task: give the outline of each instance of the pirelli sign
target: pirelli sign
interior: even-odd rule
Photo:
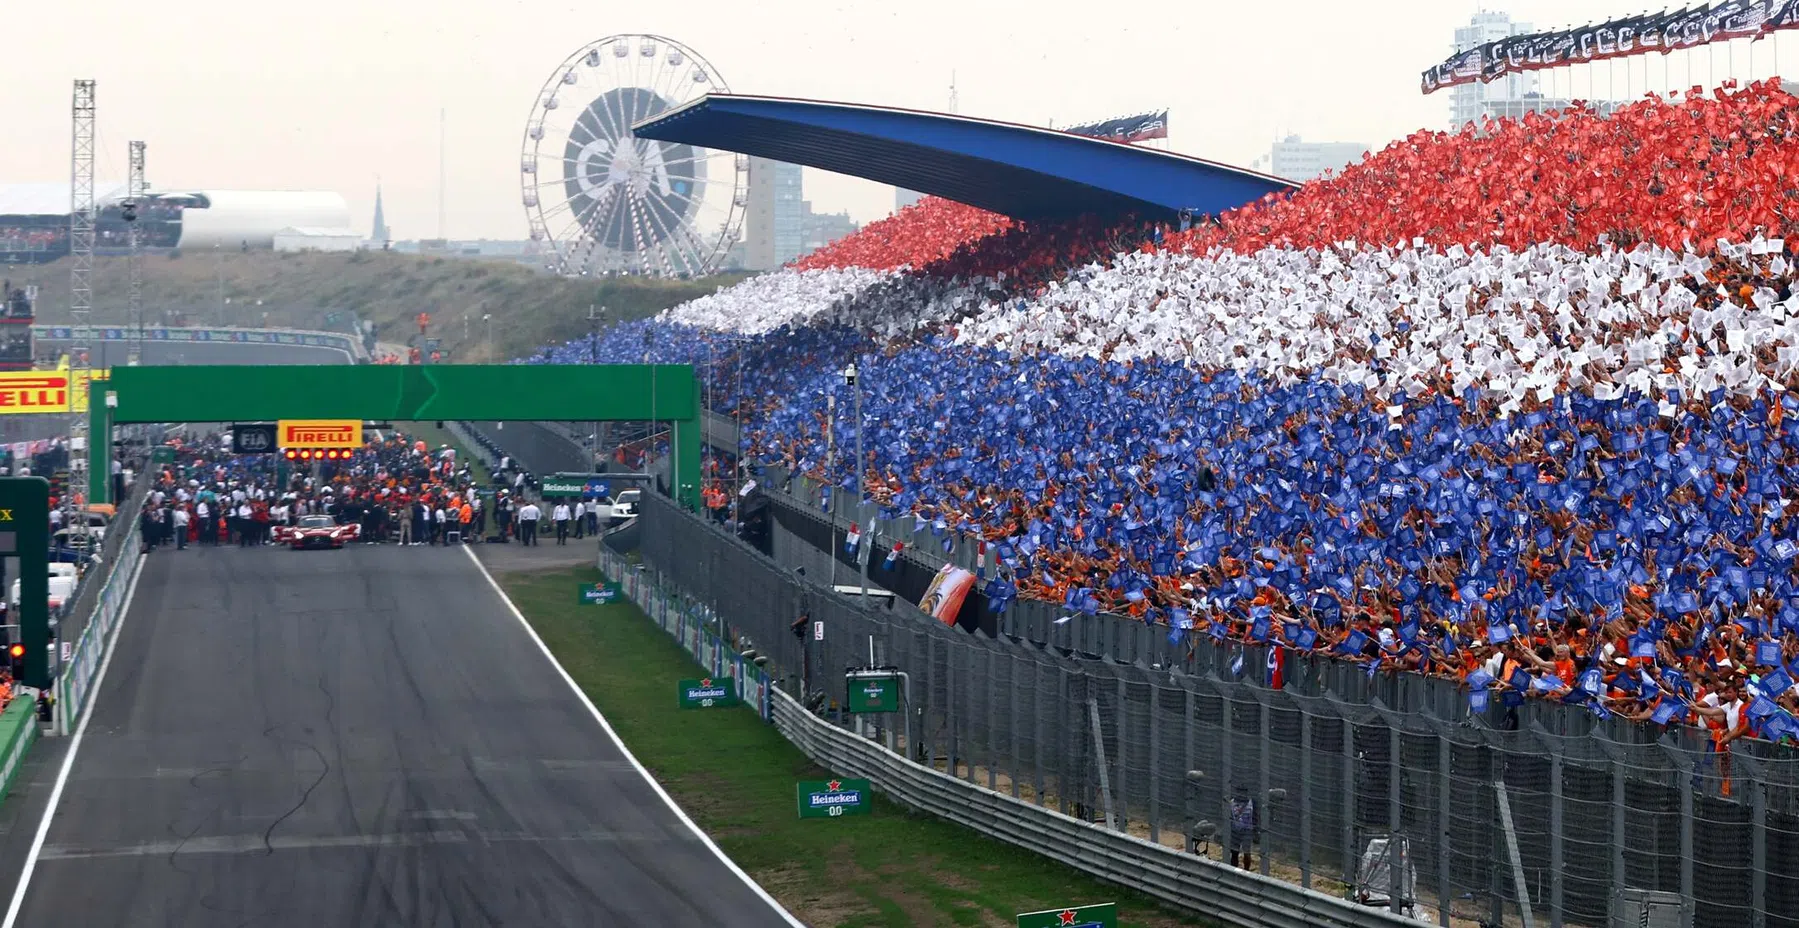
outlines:
[[[281,448],[359,449],[363,444],[361,420],[279,420],[277,431],[278,443]]]
[[[69,413],[72,378],[70,372],[66,369],[54,371],[26,371],[0,372],[0,415],[59,413]]]

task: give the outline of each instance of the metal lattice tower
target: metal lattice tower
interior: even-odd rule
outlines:
[[[70,239],[70,309],[73,328],[70,347],[72,376],[83,377],[89,374],[89,330],[92,307],[92,284],[97,214],[95,196],[96,81],[89,79],[76,79],[73,84]],[[85,415],[71,414],[71,449],[78,447],[72,439],[85,433]],[[86,436],[93,440],[104,440],[104,436]]]
[[[129,144],[129,165],[127,203],[137,211],[137,219],[126,222],[129,248],[128,267],[128,310],[132,333],[127,363],[136,364],[142,357],[145,321],[143,316],[141,243],[142,235],[139,230],[143,217],[147,184],[145,174],[146,142],[132,140]]]

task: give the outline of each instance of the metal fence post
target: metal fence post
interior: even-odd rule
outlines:
[[[1221,725],[1218,779],[1220,786],[1220,794],[1223,804],[1223,820],[1229,822],[1229,804],[1234,791],[1233,774],[1233,758],[1235,703],[1225,688],[1219,688]]]
[[[1115,725],[1116,765],[1112,786],[1116,800],[1115,805],[1117,812],[1117,830],[1125,832],[1130,813],[1127,769],[1126,765],[1129,754],[1128,721],[1126,708],[1127,696],[1127,687],[1125,679],[1120,675],[1116,679]]]
[[[1019,714],[1020,708],[1018,674],[1020,662],[1026,658],[1014,654],[1009,656],[1010,673],[1008,678],[1007,695],[1010,721],[1007,740],[1010,759],[1007,772],[1010,783],[1010,794],[1014,799],[1019,798],[1022,767],[1022,759],[1020,755],[1020,733],[1022,726]]]
[[[1611,836],[1611,855],[1610,867],[1612,888],[1611,899],[1619,899],[1626,886],[1625,857],[1626,824],[1625,785],[1624,766],[1614,760],[1611,764],[1612,781]]]
[[[1032,725],[1033,729],[1032,737],[1034,768],[1034,801],[1040,807],[1045,805],[1044,791],[1045,787],[1044,762],[1045,747],[1044,742],[1043,717],[1040,701],[1041,697],[1037,690],[1043,667],[1037,663],[1033,663],[1031,682],[1033,697]]]
[[[1550,808],[1549,829],[1551,877],[1549,899],[1549,928],[1562,928],[1564,915],[1563,910],[1565,851],[1564,757],[1559,743],[1544,739],[1550,749]]]
[[[1192,800],[1196,785],[1186,776],[1196,768],[1195,695],[1189,686],[1183,686],[1184,762],[1181,773],[1181,793],[1183,814],[1182,829],[1183,836],[1182,843],[1183,848],[1188,847],[1188,838],[1196,821]]]
[[[1739,775],[1739,779],[1746,782],[1749,788],[1751,804],[1751,928],[1765,928],[1767,916],[1767,818],[1766,787],[1762,777],[1752,768],[1744,772],[1749,776]]]
[[[1693,899],[1695,892],[1694,857],[1695,847],[1694,822],[1695,815],[1693,788],[1678,789],[1680,803],[1679,864],[1679,887],[1682,898]],[[1690,764],[1675,764],[1681,780],[1691,784],[1693,770]],[[1676,755],[1678,759],[1685,760],[1685,755]]]
[[[1071,814],[1070,793],[1074,788],[1069,772],[1069,756],[1071,752],[1069,740],[1069,714],[1072,710],[1069,697],[1068,669],[1063,666],[1057,666],[1058,683],[1057,704],[1060,724],[1056,725],[1054,734],[1056,749],[1054,755],[1057,760],[1058,810],[1065,815]]]
[[[1270,768],[1272,748],[1271,719],[1271,710],[1266,702],[1259,702],[1258,722],[1259,726],[1259,777],[1257,802],[1265,820],[1272,820],[1274,804],[1270,799]],[[1269,849],[1266,841],[1261,849],[1259,869],[1262,876],[1268,876],[1270,871]],[[1274,830],[1271,826],[1264,831],[1272,836]]]
[[[1151,684],[1148,720],[1149,739],[1148,752],[1149,761],[1148,798],[1149,833],[1151,843],[1160,843],[1160,813],[1159,792],[1161,752],[1160,747],[1160,686]]]
[[[1344,757],[1341,774],[1344,812],[1342,823],[1342,863],[1345,883],[1354,886],[1356,881],[1356,860],[1355,838],[1357,810],[1355,731],[1353,723],[1345,717],[1342,721],[1342,750]]]
[[[1312,889],[1311,854],[1312,830],[1312,767],[1313,715],[1301,706],[1300,714],[1299,798],[1296,807],[1299,811],[1299,862],[1302,888]]]
[[[987,697],[986,702],[987,724],[984,751],[987,768],[987,789],[997,790],[998,741],[997,676],[996,672],[997,652],[992,649],[984,649],[987,656],[985,671]]]
[[[1450,769],[1452,751],[1450,739],[1439,730],[1437,734],[1438,754],[1437,846],[1436,844],[1439,923],[1444,928],[1449,926],[1450,891],[1449,886],[1449,857],[1450,853],[1449,826],[1451,811],[1450,797],[1451,781]]]

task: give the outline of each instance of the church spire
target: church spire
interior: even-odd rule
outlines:
[[[378,179],[372,230],[370,238],[372,242],[385,244],[390,241],[390,231],[386,225],[380,184]]]

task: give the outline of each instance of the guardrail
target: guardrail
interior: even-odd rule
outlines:
[[[1413,928],[1420,922],[1323,894],[1104,828],[950,776],[941,771],[910,761],[878,744],[809,713],[787,693],[776,690],[772,698],[772,720],[781,733],[813,760],[838,775],[867,778],[875,789],[902,806],[923,811],[1193,912],[1247,928]]]
[[[15,699],[0,715],[0,798],[8,794],[29,749],[39,736],[39,727],[36,717],[36,708],[31,699],[21,697]]]
[[[55,705],[56,733],[66,735],[73,732],[92,694],[93,681],[113,641],[115,632],[123,615],[128,594],[140,570],[144,556],[132,542],[137,538],[137,525],[134,517],[120,528],[127,536],[114,560],[102,568],[110,572],[99,591],[92,615],[74,648],[71,658],[62,668],[55,683]]]
[[[228,343],[286,345],[332,348],[344,351],[354,360],[367,360],[367,354],[360,340],[348,334],[311,330],[264,329],[240,327],[146,327],[142,332],[142,341],[180,343]],[[35,325],[31,327],[36,338],[63,341],[73,340],[78,331],[84,341],[130,341],[138,339],[138,334],[132,327]]]

